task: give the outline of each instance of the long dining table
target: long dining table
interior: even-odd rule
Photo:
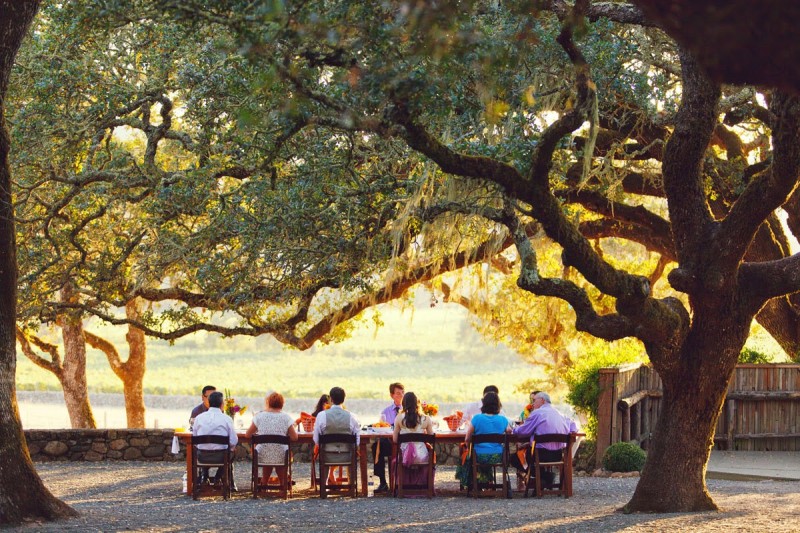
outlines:
[[[362,496],[367,496],[368,470],[368,464],[367,445],[372,442],[384,438],[392,438],[392,433],[380,433],[372,431],[363,431],[360,433],[359,456],[360,484],[360,492]],[[175,432],[175,436],[185,444],[187,484],[188,488],[187,495],[191,496],[194,473],[192,467],[192,459],[191,432],[186,431],[182,432]],[[436,433],[436,442],[452,443],[465,442],[465,432],[455,432],[443,431]],[[298,431],[298,440],[295,444],[313,444],[313,433]],[[250,438],[243,432],[236,431],[240,443],[245,442],[250,443]]]

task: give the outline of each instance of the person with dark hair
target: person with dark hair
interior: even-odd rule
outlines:
[[[331,404],[331,400],[329,394],[322,394],[319,399],[311,416],[316,417],[321,412],[325,410]]]
[[[313,435],[313,441],[318,447],[320,435],[329,434],[352,434],[356,436],[356,446],[360,445],[360,425],[356,417],[344,409],[342,405],[346,395],[344,389],[334,386],[330,391],[332,405],[329,409],[321,411],[316,418]],[[318,453],[323,454],[332,462],[346,462],[351,458],[350,453],[345,444],[334,443],[326,445],[326,449],[320,449]],[[348,475],[355,475],[351,471]]]
[[[207,411],[209,407],[208,398],[210,394],[216,391],[215,387],[211,385],[206,385],[202,390],[201,394],[202,398],[202,402],[192,409],[190,416],[190,427],[192,426],[194,421],[198,415]]]
[[[264,435],[275,435],[288,436],[291,442],[297,441],[298,437],[292,418],[282,411],[284,404],[284,397],[279,393],[273,392],[265,398],[266,410],[261,411],[254,416],[250,427],[245,434],[250,438],[253,434]],[[260,462],[266,462],[275,464],[282,463],[288,446],[279,444],[259,444],[257,448],[258,457]],[[266,485],[272,472],[273,467],[265,465],[262,469],[262,484]],[[275,467],[282,487],[287,473],[285,467]]]
[[[431,418],[421,412],[420,402],[414,392],[408,392],[403,396],[402,405],[403,409],[395,420],[393,436],[393,441],[396,443],[400,434],[413,433],[433,434],[434,430]],[[401,444],[400,454],[403,459],[404,484],[423,485],[427,484],[428,474],[428,464],[429,454],[434,452],[428,449],[425,443],[419,442]]]
[[[497,392],[488,391],[482,398],[481,413],[474,415],[467,425],[465,441],[468,446],[474,435],[511,433],[508,419],[500,414],[502,406]],[[481,443],[473,446],[472,453],[475,453],[478,464],[497,463],[502,460],[503,446],[498,443]],[[468,462],[456,468],[456,478],[460,480],[462,488],[471,489],[471,466]],[[492,480],[492,470],[488,467],[478,467],[478,481],[485,483]]]
[[[526,419],[527,419],[534,410],[535,396],[542,391],[537,390],[533,390],[529,395],[529,403],[525,407],[521,413],[519,419],[519,423],[524,423]]]
[[[190,431],[193,429],[194,423],[197,416],[207,411],[209,407],[208,398],[210,394],[216,391],[215,387],[211,385],[205,385],[201,392],[202,400],[200,404],[193,408],[190,415],[189,426]],[[202,476],[204,479],[208,479],[208,468],[203,468],[202,472]]]
[[[231,458],[238,442],[238,439],[231,417],[223,413],[221,409],[223,402],[223,394],[215,391],[209,394],[208,399],[209,409],[205,412],[201,413],[195,418],[192,430],[192,434],[196,436],[213,435],[228,436],[229,446],[208,443],[198,445],[198,459],[210,462],[222,462],[225,453],[231,453]],[[213,480],[216,484],[221,481],[223,473],[221,468],[218,468]],[[209,473],[205,471],[202,476],[207,479]],[[232,491],[236,489],[231,476]]]
[[[464,408],[462,418],[464,422],[469,422],[473,416],[480,413],[482,408],[482,399],[477,401],[469,404]],[[499,395],[499,390],[497,386],[493,385],[487,385],[483,390],[482,398],[486,393],[492,392]],[[504,412],[501,409],[500,414],[506,416]]]
[[[387,438],[382,438],[372,443],[372,451],[375,462],[373,472],[379,479],[379,484],[374,493],[381,493],[388,492],[388,487],[385,470],[387,459],[391,458],[392,446],[391,441]],[[381,412],[381,421],[389,424],[393,426],[400,410],[404,394],[404,387],[400,382],[390,383],[389,390],[392,403]]]

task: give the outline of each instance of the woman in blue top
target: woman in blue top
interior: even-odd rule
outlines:
[[[502,434],[510,431],[510,421],[504,416],[499,414],[502,407],[498,394],[489,391],[482,399],[481,413],[473,417],[468,424],[465,441],[469,443],[473,435],[494,434]],[[473,453],[475,453],[478,464],[485,463],[494,463],[502,461],[503,445],[499,443],[482,443],[474,446]],[[471,488],[471,469],[468,462],[457,467],[456,476],[461,482],[462,487]],[[478,482],[490,482],[492,475],[491,468],[484,468],[478,467]]]

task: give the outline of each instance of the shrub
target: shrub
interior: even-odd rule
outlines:
[[[644,450],[636,444],[629,442],[618,442],[608,447],[605,452],[602,463],[605,470],[616,472],[624,472],[641,471],[646,459],[646,454]]]
[[[753,349],[746,348],[741,351],[739,355],[738,362],[743,364],[747,363],[752,364],[766,364],[772,362],[772,357],[768,355]]]
[[[576,410],[584,414],[587,418],[587,424],[584,430],[587,434],[588,438],[592,439],[596,437],[598,400],[600,395],[599,380],[599,369],[606,367],[611,367],[629,363],[646,361],[647,359],[641,344],[635,341],[623,340],[612,343],[603,342],[584,352],[565,376],[565,380],[569,389],[567,400]]]

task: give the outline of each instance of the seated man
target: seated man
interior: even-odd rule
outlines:
[[[206,412],[199,414],[195,419],[191,433],[196,436],[211,435],[218,435],[228,437],[229,446],[217,444],[198,444],[198,460],[210,462],[220,462],[224,460],[224,454],[229,452],[232,456],[238,441],[232,419],[221,411],[223,400],[223,394],[215,391],[210,394],[208,398],[209,408]],[[218,468],[213,480],[216,483],[220,481],[224,473],[221,468]],[[237,491],[235,484],[231,478],[231,490]]]
[[[194,422],[197,416],[207,411],[209,407],[208,398],[210,394],[216,391],[215,387],[210,385],[206,385],[201,392],[202,399],[201,403],[194,407],[190,415],[189,424],[190,432],[194,426]],[[208,479],[208,468],[203,468],[202,475],[202,479],[204,480]]]
[[[388,492],[388,485],[386,481],[386,464],[391,455],[392,449],[392,441],[388,438],[383,438],[373,442],[372,448],[373,457],[375,457],[374,474],[379,480],[379,485],[375,492],[378,493]],[[401,409],[401,404],[405,392],[404,387],[401,383],[393,383],[389,385],[390,396],[393,402],[381,412],[382,420],[393,426],[396,418]]]
[[[320,412],[317,416],[314,428],[313,437],[314,444],[319,445],[319,436],[326,434],[352,434],[356,436],[356,447],[360,442],[360,425],[355,416],[343,409],[342,405],[345,399],[345,390],[339,387],[333,387],[330,391],[332,406],[327,410]],[[328,444],[325,449],[319,449],[320,456],[325,455],[326,462],[345,462],[351,459],[350,453],[345,444]],[[322,476],[328,473],[321,473]],[[353,475],[352,471],[349,475]]]
[[[524,423],[513,430],[513,434],[524,437],[528,437],[533,445],[536,435],[551,434],[567,434],[578,431],[575,422],[565,417],[552,406],[549,394],[539,391],[534,397],[533,410]],[[542,462],[559,461],[562,456],[561,450],[565,447],[565,443],[535,443]],[[553,472],[547,471],[544,467],[536,475],[541,475],[542,485],[548,488],[552,487],[555,475]],[[512,455],[509,462],[519,470],[525,469],[517,455]],[[526,459],[529,464],[532,460],[531,449],[527,448]]]
[[[203,387],[201,394],[202,396],[202,402],[192,409],[189,422],[190,428],[192,427],[194,421],[199,414],[206,412],[209,408],[208,398],[210,394],[216,391],[216,387],[209,385]]]

